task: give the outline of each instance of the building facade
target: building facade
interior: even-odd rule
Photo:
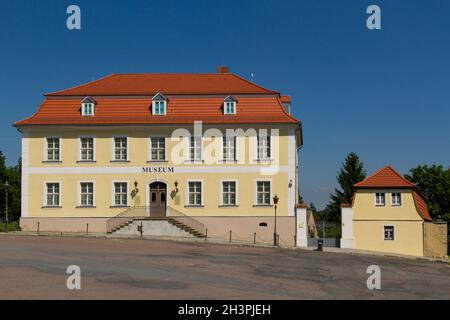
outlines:
[[[391,167],[386,166],[360,183],[354,184],[355,192],[352,204],[342,204],[342,232],[341,247],[380,252],[402,254],[416,256],[424,256],[445,257],[447,253],[447,226],[443,224],[433,223],[425,201],[416,188],[414,184],[406,179]]]
[[[172,215],[203,226],[209,237],[228,237],[230,230],[235,238],[246,238],[255,233],[262,239],[270,241],[275,221],[274,195],[280,199],[277,205],[277,232],[282,242],[294,244],[296,206],[298,199],[298,150],[302,145],[301,123],[290,114],[290,98],[256,85],[234,74],[226,72],[214,74],[115,74],[87,84],[45,95],[45,100],[34,115],[14,124],[22,134],[22,208],[21,227],[25,230],[55,231],[88,232],[117,232],[124,223],[110,223],[117,217],[140,217],[155,221]]]

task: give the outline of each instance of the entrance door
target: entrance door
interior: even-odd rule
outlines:
[[[149,197],[150,201],[150,217],[166,217],[166,202],[167,188],[165,183],[161,182],[155,182],[150,185],[150,193]]]

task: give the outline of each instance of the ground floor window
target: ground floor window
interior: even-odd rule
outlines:
[[[223,181],[222,184],[222,205],[229,206],[233,206],[237,204],[236,199],[236,182],[234,181]]]
[[[60,184],[58,183],[46,183],[46,206],[52,207],[56,207],[60,205]]]
[[[128,199],[127,194],[128,194],[127,189],[127,183],[125,182],[115,182],[114,185],[114,205],[117,206],[127,206]]]
[[[202,203],[202,182],[198,181],[191,181],[189,182],[188,183],[188,204],[191,205],[196,206],[200,206]]]
[[[384,226],[384,240],[394,240],[394,226]]]
[[[94,186],[93,182],[81,182],[80,185],[80,205],[83,206],[94,206]]]
[[[271,190],[270,181],[257,181],[256,200],[256,204],[259,205],[270,205],[270,200]]]

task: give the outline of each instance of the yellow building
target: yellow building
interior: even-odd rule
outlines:
[[[341,247],[417,256],[430,256],[445,257],[447,253],[447,227],[443,224],[433,224],[426,203],[413,184],[388,165],[365,180],[355,185],[355,191],[352,205],[342,204],[342,232]]]
[[[301,124],[290,113],[290,98],[266,89],[222,69],[218,74],[116,74],[73,88],[48,94],[36,114],[14,124],[22,134],[22,229],[31,231],[110,232],[129,234],[188,236],[201,236],[229,238],[230,230],[234,239],[247,239],[256,233],[259,239],[266,241],[273,239],[275,219],[274,196],[280,198],[277,208],[277,232],[282,243],[293,244],[296,231],[295,223],[298,194],[298,150],[302,144]]]

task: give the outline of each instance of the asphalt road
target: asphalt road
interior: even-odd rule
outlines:
[[[317,252],[298,250],[231,246],[204,243],[122,239],[40,237],[26,236],[10,236],[0,235],[0,299],[450,299],[450,269],[449,264],[389,257]],[[81,290],[67,290],[66,283],[68,276],[65,271],[69,265],[78,265],[81,270]],[[381,290],[367,290],[366,281],[369,276],[366,272],[369,265],[378,265],[381,269]]]

